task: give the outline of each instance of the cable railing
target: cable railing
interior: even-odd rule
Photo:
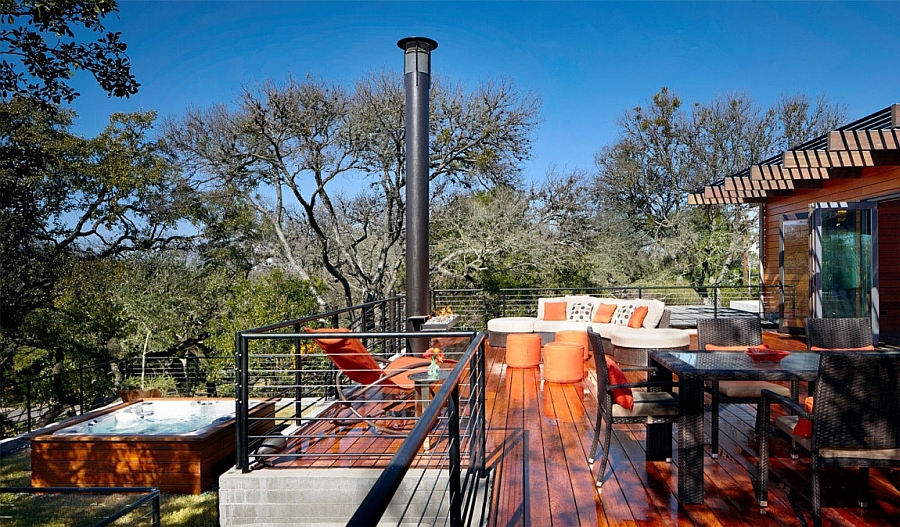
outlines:
[[[386,467],[364,500],[375,509],[365,509],[358,524],[370,524],[394,500],[394,494],[402,485],[404,502],[391,510],[402,510],[404,518],[427,523],[448,521],[455,526],[486,511],[488,495],[480,483],[485,477],[484,334],[467,331],[372,332],[304,332],[302,328],[326,322],[326,327],[342,328],[329,313],[237,333],[236,342],[237,451],[235,468],[243,474],[267,468],[302,468],[320,465]],[[434,397],[430,382],[419,384],[413,394],[371,393],[356,383],[339,384],[340,375],[312,339],[359,339],[372,349],[394,350],[414,339],[428,339],[430,346],[441,346],[445,357],[456,364],[444,373]],[[250,415],[255,400],[275,401],[274,412],[264,415]],[[390,408],[389,414],[375,409]]]

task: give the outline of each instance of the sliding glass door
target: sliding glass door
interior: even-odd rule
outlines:
[[[810,205],[809,221],[810,247],[810,316],[818,318],[870,317],[877,335],[877,286],[878,282],[877,263],[877,209],[875,203],[816,203]]]

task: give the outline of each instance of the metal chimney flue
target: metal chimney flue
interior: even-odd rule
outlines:
[[[406,124],[406,302],[408,331],[418,331],[430,312],[429,285],[429,100],[431,61],[431,51],[437,48],[437,41],[422,37],[408,37],[398,41],[398,45],[404,52],[404,81],[406,97],[405,119]],[[419,355],[428,348],[428,339],[410,339],[408,350]]]

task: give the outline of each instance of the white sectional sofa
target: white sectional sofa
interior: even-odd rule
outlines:
[[[563,297],[539,298],[536,317],[513,317],[494,319],[488,322],[489,342],[493,345],[505,346],[505,336],[511,333],[528,332],[540,333],[544,344],[554,340],[556,332],[566,330],[585,330],[590,327],[602,336],[606,345],[614,331],[641,331],[659,328],[668,328],[670,315],[663,302],[658,300],[609,298],[584,295],[568,295]],[[631,328],[628,324],[635,309],[643,306],[647,307],[647,313],[638,328]],[[612,306],[616,306],[608,322],[600,321],[607,319],[598,317],[598,312],[604,310],[609,311]]]
[[[606,340],[610,338],[611,332],[631,329],[668,327],[670,314],[662,301],[643,299],[621,299],[589,296],[585,295],[567,295],[563,297],[543,298],[538,300],[537,316],[534,323],[534,332],[541,334],[543,343],[552,341],[556,332],[564,330],[586,330],[589,326]],[[632,328],[628,325],[635,308],[646,306],[649,310],[638,328]],[[558,304],[566,303],[565,320],[558,320],[559,317],[548,316],[548,304]],[[616,305],[616,308],[609,322],[602,322],[597,316],[602,307]]]

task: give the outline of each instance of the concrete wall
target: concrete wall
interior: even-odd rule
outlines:
[[[267,527],[326,526],[344,526],[381,473],[381,469],[328,468],[324,469],[301,468],[295,469],[263,469],[244,474],[233,468],[219,478],[219,501],[220,525],[224,527],[241,526]],[[442,476],[436,487],[442,489],[446,487],[446,474],[436,470],[410,469],[403,485],[382,520],[382,525],[397,525],[416,486],[422,489],[414,498],[402,525],[418,525],[421,517],[424,524],[431,524],[443,496],[435,494],[427,504],[428,494],[434,485],[436,476]],[[443,524],[442,520],[433,523]]]

